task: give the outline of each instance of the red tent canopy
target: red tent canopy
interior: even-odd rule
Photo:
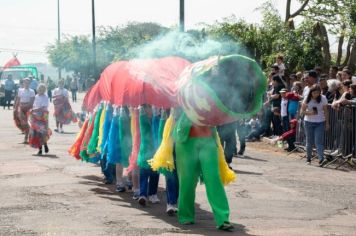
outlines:
[[[16,66],[20,65],[20,63],[18,59],[14,56],[14,57],[7,62],[3,67],[4,69],[9,67]]]
[[[115,105],[121,105],[136,106],[144,104],[150,104],[159,107],[167,108],[176,106],[177,86],[176,81],[181,73],[190,63],[190,62],[182,58],[176,57],[167,57],[159,59],[144,59],[128,61],[119,61],[108,66],[103,72],[99,80],[87,94],[83,103],[83,107],[88,111],[92,111],[101,100],[108,101]]]

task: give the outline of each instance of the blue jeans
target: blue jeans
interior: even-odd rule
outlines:
[[[116,174],[116,168],[114,164],[107,163],[107,160],[106,155],[103,155],[102,159],[100,160],[100,164],[103,175],[104,173],[105,179],[109,182],[113,182],[115,178]]]
[[[289,126],[289,117],[287,116],[283,116],[282,119],[282,123],[283,133],[287,132],[288,131],[290,127]]]
[[[324,138],[325,126],[325,122],[312,122],[304,121],[304,122],[306,137],[306,138],[307,160],[310,161],[312,156],[312,151],[314,143],[316,146],[318,157],[320,161],[324,161]]]
[[[146,197],[157,194],[159,178],[159,173],[152,170],[153,169],[140,168],[140,196],[144,196]]]
[[[178,194],[178,179],[176,170],[175,169],[172,173],[168,173],[166,176],[166,190],[167,204],[173,205],[177,204]]]

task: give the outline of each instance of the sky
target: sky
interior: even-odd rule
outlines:
[[[5,64],[12,57],[13,53],[17,53],[17,56],[21,63],[34,63],[43,62],[48,63],[47,55],[45,53],[46,46],[56,41],[57,37],[57,0],[0,0],[0,66]],[[96,26],[112,26],[123,25],[128,22],[132,21],[141,22],[156,22],[164,26],[174,26],[178,24],[179,18],[179,0],[129,0],[125,1],[115,0],[95,0],[95,10]],[[259,23],[262,18],[260,13],[257,9],[265,0],[185,0],[185,15],[186,29],[198,28],[201,23],[210,24],[229,16],[234,15],[238,18],[242,18],[251,23]],[[60,0],[60,8],[61,35],[70,35],[91,34],[91,0]],[[285,13],[285,0],[273,0],[282,17]]]

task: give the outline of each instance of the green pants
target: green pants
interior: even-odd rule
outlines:
[[[217,226],[221,225],[225,222],[229,222],[229,207],[226,195],[219,173],[217,145],[215,140],[211,137],[204,138],[201,137],[197,138],[189,138],[183,143],[176,142],[176,160],[179,182],[178,216],[178,220],[182,224],[195,221],[195,192],[199,177],[202,174],[206,189],[208,200],[212,209]]]

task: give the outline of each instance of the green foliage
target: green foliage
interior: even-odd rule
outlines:
[[[148,42],[159,35],[167,31],[168,29],[154,23],[129,23],[125,26],[121,27],[98,27],[98,36],[96,41],[97,49],[96,48],[97,56],[96,61],[98,70],[101,71],[112,62],[118,60],[125,60],[133,58],[136,54],[132,49],[136,46]],[[88,76],[93,73],[93,60],[91,40],[89,36],[75,36],[71,37],[66,37],[59,45],[58,43],[52,44],[47,47],[47,52],[49,55],[49,59],[52,65],[70,71],[80,73],[85,76]]]
[[[260,9],[262,13],[263,17],[261,25],[257,25],[249,24],[243,20],[238,20],[234,18],[230,18],[220,23],[218,22],[212,25],[207,28],[208,35],[221,39],[227,38],[234,41],[240,45],[245,46],[250,55],[256,59],[262,66],[266,70],[275,63],[276,57],[279,53],[284,56],[285,63],[289,72],[306,69],[311,69],[316,65],[320,65],[323,59],[319,44],[320,39],[313,34],[313,22],[307,19],[295,29],[291,30],[286,27],[276,8],[270,2],[266,2]]]
[[[345,36],[345,40],[352,42],[356,39],[355,27],[356,17],[356,7],[355,0],[309,0],[307,6],[301,13],[305,19],[296,27],[287,27],[275,6],[270,1],[266,1],[259,9],[263,15],[263,19],[260,24],[250,24],[243,20],[239,20],[234,17],[225,18],[222,22],[217,22],[211,25],[207,25],[203,30],[190,30],[185,34],[176,34],[169,29],[154,23],[129,23],[125,26],[115,27],[99,27],[97,39],[97,67],[100,72],[108,65],[114,61],[121,60],[126,60],[137,57],[159,57],[171,55],[181,56],[193,61],[201,60],[212,54],[240,53],[255,58],[266,71],[274,63],[277,55],[281,53],[284,57],[288,72],[312,68],[316,65],[324,65],[321,40],[315,33],[315,23],[320,22],[326,24],[332,33]],[[67,37],[59,44],[49,45],[47,49],[50,61],[54,66],[86,75],[92,74],[92,55],[91,36],[76,36],[74,37]],[[302,3],[306,0],[297,0]]]

